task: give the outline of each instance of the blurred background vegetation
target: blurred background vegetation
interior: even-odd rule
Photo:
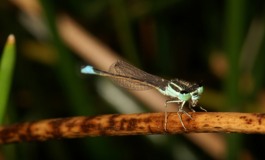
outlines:
[[[55,26],[56,16],[62,13],[68,14],[88,31],[125,59],[145,71],[168,78],[180,78],[192,81],[198,81],[203,80],[206,90],[200,102],[203,107],[210,111],[264,112],[265,108],[265,76],[265,40],[264,36],[265,8],[265,2],[260,0],[248,1],[231,0],[223,1],[195,1],[171,0],[167,1],[159,0],[155,1],[149,0],[86,0],[42,0],[38,1],[16,0],[1,0],[0,5],[0,46],[2,51],[7,37],[11,32],[16,36],[17,54],[9,101],[6,111],[5,124],[34,120],[62,117],[118,113],[116,109],[104,99],[95,85],[98,78],[83,79],[79,72],[80,66],[87,63],[67,45],[62,41]],[[206,151],[187,137],[182,135],[104,137],[25,143],[1,146],[0,158],[12,160],[13,159],[111,159],[234,159],[264,159],[265,135],[249,135],[228,134],[222,135],[226,151],[217,153],[215,157],[210,154],[213,147]],[[30,5],[28,9],[21,7],[23,3],[38,3],[37,13],[41,12],[40,17],[29,17],[33,15],[30,9],[35,10],[36,5]],[[136,103],[146,110],[144,104]]]

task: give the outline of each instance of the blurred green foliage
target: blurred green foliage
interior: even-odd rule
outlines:
[[[9,100],[10,87],[12,82],[13,76],[13,71],[15,63],[15,37],[12,35],[10,35],[7,41],[2,54],[0,66],[0,89],[1,87],[0,96],[0,123],[3,124],[3,122],[7,105]]]
[[[193,1],[171,0],[167,1],[135,0],[128,1],[122,0],[93,0],[87,1],[77,0],[73,1],[67,0],[62,1],[40,0],[41,7],[44,12],[45,22],[47,26],[50,39],[40,39],[25,24],[23,14],[20,9],[9,1],[0,1],[0,47],[4,46],[7,35],[14,33],[17,39],[17,61],[15,67],[15,73],[12,85],[11,100],[8,104],[7,111],[10,123],[59,117],[116,113],[98,94],[94,86],[94,77],[85,82],[78,73],[82,62],[61,40],[55,26],[56,13],[65,12],[70,15],[98,38],[109,46],[127,60],[149,72],[166,77],[176,77],[194,81],[203,80],[207,89],[205,95],[205,109],[216,111],[262,111],[262,104],[258,97],[264,98],[265,61],[264,52],[264,32],[261,32],[261,44],[255,48],[257,53],[247,53],[247,60],[254,59],[252,66],[247,69],[243,69],[249,61],[242,61],[244,48],[254,20],[258,20],[258,24],[264,31],[264,2],[259,0],[251,1]],[[3,155],[10,159],[120,159],[183,159],[183,157],[192,157],[196,159],[207,159],[212,158],[181,135],[161,137],[167,138],[163,143],[157,144],[143,136],[117,137],[102,137],[67,140],[56,140],[47,142],[14,144],[2,147]],[[230,159],[236,159],[246,151],[253,156],[253,159],[260,159],[265,156],[263,151],[265,142],[264,136],[250,135],[227,135],[228,144],[226,157]],[[224,57],[228,66],[222,77],[211,65],[211,57],[217,53]],[[224,98],[222,104],[207,105],[211,98],[206,98],[213,96],[208,90],[214,90],[217,95]],[[31,53],[37,53],[43,56],[35,58]],[[249,40],[256,44],[256,37]],[[217,59],[213,64],[217,65],[221,60]]]

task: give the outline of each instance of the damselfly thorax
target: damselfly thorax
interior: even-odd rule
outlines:
[[[164,95],[171,98],[165,102],[165,121],[164,126],[167,131],[167,103],[176,103],[180,104],[177,112],[181,123],[184,129],[187,130],[182,120],[180,113],[184,113],[192,119],[191,115],[184,110],[183,107],[187,101],[190,109],[194,112],[196,111],[192,108],[196,106],[200,97],[203,92],[203,86],[199,84],[195,83],[190,83],[186,81],[178,79],[167,80],[163,78],[147,73],[123,61],[119,60],[117,62],[111,65],[109,71],[103,71],[96,69],[91,66],[86,66],[81,69],[81,72],[85,74],[92,74],[110,77],[113,80],[120,86],[128,89],[139,90],[144,90],[153,88],[157,90]],[[207,111],[201,107],[200,107],[202,110]]]

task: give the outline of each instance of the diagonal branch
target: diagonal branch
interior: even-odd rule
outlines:
[[[0,127],[0,144],[4,144],[11,143],[29,141],[43,141],[52,139],[69,138],[78,138],[90,136],[111,136],[134,135],[165,134],[169,134],[190,133],[194,132],[199,133],[203,132],[236,133],[252,133],[265,134],[265,114],[257,113],[246,113],[224,112],[198,112],[194,113],[190,113],[194,119],[191,119],[183,114],[182,119],[188,131],[185,131],[179,121],[177,113],[170,113],[168,116],[167,133],[164,129],[164,113],[125,114],[120,114],[104,115],[89,117],[80,117],[66,118],[52,119],[30,122],[21,123],[3,127]]]

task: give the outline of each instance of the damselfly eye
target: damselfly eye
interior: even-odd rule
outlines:
[[[202,94],[203,92],[203,86],[200,86],[197,90],[198,94]]]

